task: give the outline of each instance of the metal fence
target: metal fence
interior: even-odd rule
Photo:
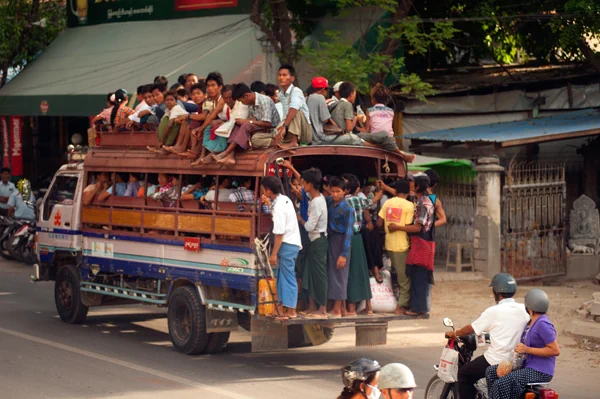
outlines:
[[[565,238],[566,214],[566,184],[564,163],[534,162],[511,162],[506,170],[502,206],[502,225],[503,247],[502,254],[503,270],[519,279],[529,279],[566,274]]]
[[[441,181],[439,185],[436,189],[436,193],[442,202],[447,219],[447,224],[436,230],[436,256],[445,261],[449,248],[449,244],[453,242],[473,243],[473,224],[475,219],[476,205],[476,186],[475,173],[470,170],[458,170],[441,176]]]

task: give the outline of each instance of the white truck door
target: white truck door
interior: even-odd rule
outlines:
[[[74,171],[72,172],[60,172],[55,176],[40,208],[38,245],[40,258],[57,250],[68,250],[77,251],[81,249],[82,240],[79,223],[79,205],[81,193],[82,173]]]

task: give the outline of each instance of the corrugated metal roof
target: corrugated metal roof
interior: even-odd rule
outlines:
[[[520,121],[497,123],[417,133],[407,135],[403,137],[418,141],[480,143],[498,144],[504,147],[540,142],[556,140],[600,134],[600,111],[595,109],[585,109],[542,118],[533,118]]]

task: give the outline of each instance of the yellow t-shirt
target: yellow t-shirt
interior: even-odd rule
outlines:
[[[413,224],[415,205],[406,199],[395,197],[385,202],[380,211],[378,216],[384,220],[385,224],[385,230],[386,234],[385,239],[385,246],[386,250],[394,252],[406,252],[409,248],[409,242],[407,233],[402,231],[397,231],[390,234],[388,226],[392,223],[402,226]]]

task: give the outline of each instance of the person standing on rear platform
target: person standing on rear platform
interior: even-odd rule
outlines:
[[[270,199],[272,211],[274,243],[272,253],[269,260],[272,265],[277,265],[277,279],[276,284],[278,300],[278,319],[284,320],[297,318],[296,309],[298,297],[298,287],[295,274],[295,261],[301,247],[301,241],[297,218],[294,205],[291,199],[281,193],[283,189],[279,180],[272,176],[268,176],[263,179],[261,184],[264,191],[263,204]]]
[[[327,209],[327,203],[324,196],[319,192],[323,176],[318,168],[312,168],[303,172],[301,180],[304,189],[311,198],[308,210],[308,218],[306,222],[298,213],[298,221],[307,231],[309,241],[302,280],[302,289],[307,291],[310,303],[306,312],[309,317],[320,318],[327,318],[326,306],[327,302],[327,254],[328,250],[327,227],[328,218]]]

